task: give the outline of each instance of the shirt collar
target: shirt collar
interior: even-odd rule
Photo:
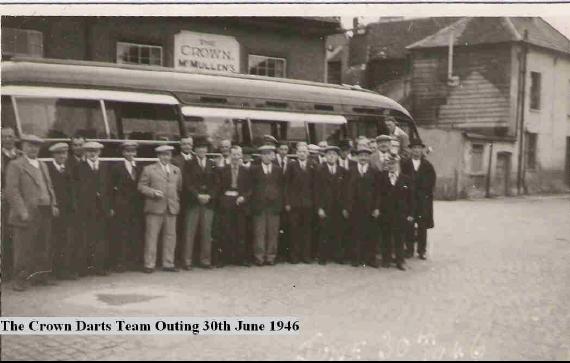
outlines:
[[[38,168],[39,166],[39,161],[36,157],[36,159],[31,159],[26,155],[24,155],[24,156],[29,163],[30,164],[35,167]]]
[[[181,152],[181,154],[183,158],[183,159],[187,161],[192,159],[192,155],[191,153],[187,153]]]
[[[2,148],[2,152],[7,156],[9,157],[13,157],[17,155],[17,149],[15,147],[10,150],[5,148]]]

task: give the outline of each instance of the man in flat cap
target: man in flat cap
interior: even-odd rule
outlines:
[[[388,135],[393,137],[398,149],[398,153],[407,152],[408,148],[409,141],[409,137],[398,125],[397,121],[395,117],[390,115],[385,117],[385,124],[388,130]]]
[[[307,144],[304,142],[298,142],[296,148],[297,160],[291,162],[285,176],[285,210],[289,214],[290,228],[290,261],[295,264],[301,261],[305,263],[312,263],[312,244],[314,208],[313,210],[314,180],[317,166],[308,159],[309,153]]]
[[[372,150],[363,147],[357,151],[358,157],[357,166],[351,170],[348,178],[347,189],[347,209],[350,215],[351,238],[350,255],[353,266],[357,266],[368,265],[372,267],[378,267],[376,260],[376,246],[378,238],[378,219],[380,215],[380,198],[378,193],[380,185],[380,172],[370,166],[369,161]]]
[[[241,164],[242,156],[242,151],[241,147],[235,145],[230,148],[231,163],[225,166],[219,170],[219,200],[217,213],[219,218],[220,238],[222,254],[221,259],[221,265],[229,264],[250,266],[250,262],[246,252],[247,224],[248,205],[250,201],[252,190],[250,175],[249,171]]]
[[[57,143],[50,146],[49,150],[52,156],[53,161],[47,164],[54,190],[55,195],[58,202],[59,215],[53,219],[51,241],[53,249],[53,270],[56,276],[61,279],[77,279],[79,271],[77,251],[78,247],[73,234],[73,228],[74,215],[77,211],[76,206],[72,171],[68,168],[69,146],[67,143]]]
[[[177,272],[175,265],[176,231],[176,223],[180,208],[180,193],[182,189],[182,174],[179,168],[171,163],[173,147],[169,145],[162,145],[155,148],[159,160],[155,163],[147,166],[142,171],[138,184],[138,189],[145,197],[144,213],[145,217],[144,273],[154,273],[157,257],[157,249],[159,237],[162,233],[162,270],[168,272]]]
[[[188,197],[185,226],[185,242],[183,256],[183,267],[186,271],[192,269],[193,263],[193,254],[196,237],[199,236],[200,240],[200,265],[205,268],[212,268],[213,241],[212,230],[214,218],[214,209],[218,190],[217,181],[217,171],[215,162],[207,158],[209,143],[205,138],[197,138],[195,145],[195,158],[186,165],[183,171],[183,188]]]
[[[113,221],[113,262],[115,271],[119,272],[123,272],[127,270],[134,270],[142,267],[143,247],[143,232],[142,227],[144,219],[143,212],[143,199],[138,190],[138,183],[142,170],[135,160],[137,153],[138,144],[134,141],[126,141],[121,146],[123,159],[112,166],[111,171],[112,203],[112,207],[115,213],[115,217]]]
[[[1,218],[1,250],[2,261],[1,265],[2,271],[2,279],[7,280],[12,276],[13,254],[13,234],[12,227],[9,225],[8,220],[10,206],[6,201],[5,195],[6,177],[6,171],[9,163],[22,155],[22,152],[16,148],[16,136],[13,128],[7,127],[3,127],[1,130],[1,142],[2,148],[1,153],[2,157],[0,166],[1,176],[1,186],[2,190],[0,194],[2,199]]]
[[[385,135],[379,135],[376,139],[378,146],[377,150],[373,152],[370,158],[370,163],[372,167],[379,171],[385,171],[387,168],[386,164],[386,160],[390,157],[390,152],[392,137]]]
[[[11,162],[8,166],[6,177],[6,198],[11,207],[8,221],[14,228],[14,271],[16,275],[14,290],[19,291],[26,290],[31,281],[49,284],[48,279],[52,269],[52,261],[50,241],[52,222],[52,217],[58,215],[57,201],[47,166],[37,158],[43,140],[33,135],[23,135],[21,138],[23,153],[22,157]]]
[[[252,176],[252,188],[253,192],[251,200],[251,205],[254,229],[254,255],[256,265],[260,266],[264,264],[273,265],[278,251],[278,240],[280,221],[280,216],[283,206],[283,195],[284,177],[281,168],[273,163],[275,151],[275,147],[270,145],[262,145],[258,150],[261,155],[261,164],[256,166],[251,170]]]
[[[114,213],[111,202],[112,190],[109,166],[99,160],[103,145],[94,141],[90,141],[83,144],[86,160],[79,163],[75,169],[74,181],[78,211],[82,223],[83,235],[82,260],[83,268],[79,275],[85,275],[90,272],[103,277],[108,274],[110,265],[109,256],[109,222]]]
[[[414,216],[416,229],[411,223],[407,239],[406,257],[413,257],[415,240],[417,239],[417,252],[420,259],[426,260],[427,234],[427,229],[434,228],[433,209],[433,192],[436,181],[436,173],[434,167],[425,157],[425,146],[421,140],[415,139],[410,142],[409,146],[412,158],[403,160],[401,165],[402,173],[406,174],[413,180],[415,188],[414,187],[415,212]]]
[[[319,264],[325,264],[331,261],[342,262],[343,256],[341,242],[343,234],[343,227],[348,217],[348,213],[345,209],[345,200],[346,196],[345,189],[348,171],[338,166],[338,157],[341,150],[335,146],[328,146],[325,150],[326,163],[321,164],[317,172],[315,187],[319,188],[315,192],[315,209],[317,210],[319,225],[319,243],[318,252]]]
[[[401,270],[405,270],[404,263],[404,240],[410,224],[414,221],[413,217],[414,213],[413,182],[408,176],[400,172],[399,161],[399,157],[395,154],[391,154],[387,160],[388,170],[382,172],[380,178],[380,184],[379,188],[380,192],[381,214],[380,224],[381,232],[379,254],[377,254],[377,260],[382,260],[382,266],[388,268],[392,262],[395,262],[397,268]],[[395,253],[395,261],[392,260]]]

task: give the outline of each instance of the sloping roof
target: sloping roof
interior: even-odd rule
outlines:
[[[432,34],[449,25],[457,21],[460,17],[431,17],[429,18],[421,18],[396,21],[373,23],[367,25],[366,30],[367,34],[366,41],[370,48],[369,59],[396,58],[405,58],[407,46],[424,38],[428,34]]]
[[[528,42],[534,45],[570,54],[570,41],[541,18],[537,17],[464,17],[450,25],[427,37],[409,45],[407,49],[447,47],[449,43],[450,35],[454,35],[454,45],[460,46],[465,45],[488,44],[521,41],[524,37],[525,31],[528,31]]]

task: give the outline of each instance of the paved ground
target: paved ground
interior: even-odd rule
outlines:
[[[153,316],[298,316],[301,320],[301,335],[290,337],[141,336],[135,337],[115,336],[59,337],[55,336],[3,337],[2,360],[25,359],[77,360],[96,359],[373,359],[525,359],[570,360],[570,196],[473,201],[441,202],[436,204],[437,227],[430,235],[430,261],[411,260],[409,271],[377,270],[344,266],[280,265],[273,268],[228,268],[210,271],[199,270],[177,274],[159,273],[149,276],[137,272],[103,278],[92,277],[51,287],[37,288],[24,293],[15,293],[3,285],[2,304],[4,316]]]

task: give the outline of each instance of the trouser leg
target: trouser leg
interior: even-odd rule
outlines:
[[[94,265],[97,270],[106,270],[109,266],[108,242],[107,235],[107,221],[104,215],[100,214],[97,219],[97,223],[93,232],[95,236],[94,245]]]
[[[418,254],[422,255],[426,253],[427,245],[427,229],[422,227],[418,227],[417,234],[418,232]]]
[[[266,234],[267,242],[267,251],[266,249],[267,261],[269,263],[274,263],[277,255],[279,239],[280,215],[271,213],[266,213],[266,220],[267,236]]]
[[[147,214],[145,219],[146,219],[145,239],[144,256],[144,264],[145,268],[149,268],[153,269],[156,265],[156,259],[158,240],[159,234],[164,220],[163,215]]]
[[[185,233],[185,241],[184,248],[183,261],[186,266],[192,266],[193,260],[193,255],[194,245],[196,234],[197,229],[199,221],[199,213],[200,215],[199,207],[191,207],[186,210]]]
[[[265,262],[266,248],[267,219],[266,216],[267,212],[263,211],[253,216],[254,234],[254,255],[256,263],[261,264]]]
[[[393,246],[397,264],[402,264],[404,261],[404,233],[405,233],[401,228],[395,227],[392,233],[393,237]]]
[[[34,257],[35,247],[34,239],[37,234],[38,227],[36,223],[32,223],[24,227],[19,227],[21,226],[14,227],[14,263],[13,267],[16,283],[25,283],[28,278],[34,271],[35,255]]]
[[[178,216],[166,213],[164,216],[162,236],[162,268],[173,268],[175,264],[176,233],[176,222]]]
[[[213,210],[205,207],[200,207],[200,214],[199,223],[201,232],[200,241],[200,262],[202,266],[210,266],[212,262],[212,226],[214,214]]]

